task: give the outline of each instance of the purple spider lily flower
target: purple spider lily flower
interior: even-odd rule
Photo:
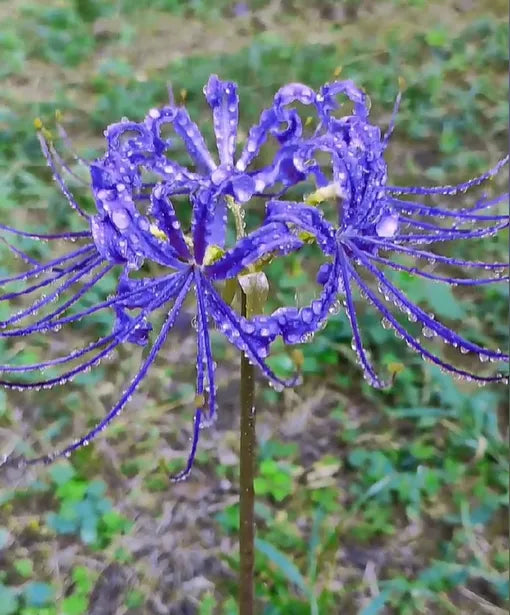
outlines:
[[[397,320],[385,302],[390,301],[424,326],[423,330],[459,347],[462,352],[476,352],[482,360],[507,360],[506,354],[477,347],[440,323],[408,299],[376,265],[386,266],[449,284],[487,284],[497,278],[468,279],[438,275],[394,261],[383,254],[403,254],[461,268],[484,268],[499,273],[505,263],[474,263],[425,252],[416,246],[428,243],[490,236],[509,224],[504,217],[479,213],[500,202],[503,197],[458,211],[398,199],[401,194],[454,194],[476,185],[495,174],[507,160],[488,173],[465,184],[432,189],[389,187],[384,155],[394,123],[397,107],[386,136],[369,123],[367,98],[350,80],[323,86],[317,93],[302,84],[290,84],[278,90],[272,106],[262,112],[259,122],[251,128],[242,151],[235,161],[238,114],[237,87],[212,75],[203,92],[212,109],[219,163],[215,160],[185,108],[172,105],[150,111],[142,123],[123,121],[106,129],[107,150],[104,156],[88,165],[97,214],[89,215],[78,205],[60,172],[73,173],[41,135],[41,144],[56,181],[72,207],[88,222],[88,232],[45,235],[0,226],[3,231],[42,240],[86,240],[85,245],[46,263],[39,263],[10,244],[9,249],[33,267],[27,272],[0,280],[0,284],[33,279],[27,289],[5,293],[0,300],[12,299],[56,285],[49,293],[3,322],[1,337],[14,337],[58,329],[101,310],[113,308],[116,318],[113,333],[64,357],[32,365],[0,365],[0,372],[27,373],[80,360],[79,364],[58,376],[33,383],[1,381],[4,386],[26,389],[59,385],[98,363],[124,342],[148,346],[153,325],[150,318],[158,308],[167,311],[166,319],[135,378],[112,409],[94,429],[59,452],[21,463],[49,462],[88,443],[120,413],[146,375],[171,330],[192,288],[196,297],[197,363],[196,408],[191,449],[186,467],[175,479],[187,477],[196,453],[200,428],[212,422],[216,413],[215,367],[208,335],[210,321],[257,366],[277,389],[296,381],[279,379],[264,362],[272,342],[280,335],[287,344],[307,341],[343,303],[353,330],[353,344],[368,380],[375,386],[384,386],[371,364],[362,342],[352,290],[356,285],[405,341],[430,361],[455,374],[482,382],[501,380],[504,376],[479,376],[449,364],[430,351]],[[321,296],[305,308],[283,307],[270,316],[240,317],[222,298],[214,284],[235,277],[266,256],[297,251],[303,244],[296,230],[312,234],[328,261],[322,265],[317,278],[323,288]],[[243,204],[256,195],[268,199],[265,224],[224,251],[229,198]],[[317,203],[332,198],[340,205],[334,225],[315,206],[281,199],[291,187],[314,177]],[[66,312],[114,268],[120,270],[116,294],[101,302],[66,316]],[[176,140],[162,134],[168,124],[183,143],[195,168],[191,170],[169,156]],[[190,233],[185,235],[171,199],[182,196],[188,199],[192,209]],[[305,125],[292,103],[313,107],[319,119],[312,137],[304,137]],[[262,146],[272,136],[278,144],[272,164],[260,169],[252,168]],[[134,279],[131,274],[146,262],[156,263],[166,271],[161,276]],[[337,95],[346,96],[353,104],[353,113],[338,118]],[[377,279],[384,301],[372,290],[359,273],[360,268]],[[330,169],[313,159],[315,152],[327,153],[331,161]],[[68,292],[72,295],[48,313],[39,313]],[[453,219],[455,226],[442,228],[436,220],[442,217]],[[16,323],[35,315],[36,321],[22,327]],[[412,215],[436,218],[432,223],[416,220]],[[283,185],[276,195],[265,191]],[[460,228],[466,223],[477,225],[474,229]]]
[[[294,163],[298,170],[318,166],[312,156],[317,152],[326,152],[331,160],[334,181],[326,185],[320,180],[310,204],[273,199],[267,206],[266,223],[282,222],[313,235],[329,262],[322,265],[317,278],[323,289],[320,297],[304,308],[287,307],[278,309],[269,319],[287,344],[307,341],[326,321],[328,314],[344,306],[353,332],[353,349],[369,383],[380,388],[388,386],[377,374],[363,345],[353,294],[354,286],[383,316],[383,326],[393,328],[397,336],[429,362],[458,377],[482,383],[508,380],[506,375],[480,375],[451,364],[429,349],[397,319],[390,308],[395,306],[412,321],[421,325],[423,337],[436,337],[466,353],[474,353],[482,361],[508,361],[508,355],[502,351],[486,349],[466,339],[412,302],[387,275],[384,269],[389,268],[450,285],[475,286],[509,280],[505,273],[508,263],[473,262],[421,250],[421,245],[489,237],[508,227],[508,215],[488,214],[483,212],[508,199],[507,193],[491,200],[483,199],[472,208],[454,209],[432,206],[402,199],[401,195],[436,195],[450,196],[465,192],[496,175],[508,162],[508,156],[483,175],[455,186],[423,187],[401,187],[388,185],[384,153],[394,126],[400,95],[397,100],[388,132],[382,137],[378,128],[369,123],[367,97],[349,81],[324,86],[314,99],[321,121],[314,137],[303,141],[294,154]],[[487,277],[464,277],[433,273],[420,266],[420,261],[469,270],[485,270],[493,274]],[[338,107],[333,98],[338,93],[346,95],[354,105],[353,115],[338,119],[329,113]],[[316,206],[326,200],[334,200],[338,205],[338,219],[333,225]],[[408,266],[394,259],[397,254],[412,257],[418,262]],[[377,283],[377,292],[368,285],[362,273],[371,275]],[[309,88],[294,83],[294,90],[304,92],[311,98]],[[440,224],[444,218],[454,224],[447,226]],[[428,222],[420,220],[416,216],[430,218]],[[320,169],[314,177],[321,178]]]
[[[238,162],[234,163],[238,114],[238,96],[235,84],[221,82],[213,75],[204,90],[208,102],[212,109],[219,160],[218,165],[207,149],[204,139],[184,108],[171,105],[160,109],[151,109],[142,123],[123,121],[106,130],[107,150],[104,157],[87,164],[97,213],[91,216],[81,208],[66,184],[63,172],[72,173],[53,147],[40,135],[42,150],[60,188],[72,207],[88,223],[89,231],[44,235],[1,226],[5,232],[40,240],[86,240],[85,245],[43,264],[32,262],[29,271],[0,280],[2,286],[17,281],[38,279],[22,291],[6,292],[0,301],[28,295],[48,286],[51,291],[0,323],[0,337],[8,338],[58,330],[64,325],[81,320],[101,310],[113,308],[116,318],[112,333],[85,347],[60,358],[29,365],[0,365],[0,372],[23,374],[81,361],[56,377],[41,379],[33,382],[2,380],[0,386],[24,390],[65,384],[78,374],[96,365],[124,342],[148,346],[153,325],[149,317],[161,308],[168,314],[138,372],[114,407],[91,431],[63,449],[35,459],[17,461],[19,465],[48,463],[89,443],[120,413],[142,381],[168,336],[191,289],[196,295],[197,371],[195,416],[191,451],[185,469],[174,479],[182,479],[189,473],[195,456],[200,428],[211,423],[216,415],[215,365],[212,354],[209,331],[210,322],[257,366],[276,389],[294,385],[297,379],[283,380],[273,373],[265,361],[271,343],[279,332],[273,323],[259,319],[255,324],[235,312],[222,298],[214,283],[233,278],[267,255],[284,254],[299,249],[303,242],[282,222],[270,223],[242,238],[229,250],[223,250],[227,217],[226,200],[231,197],[242,203],[278,181],[289,184],[306,175],[292,167],[287,149],[285,165],[279,151],[276,155],[277,163],[266,169],[249,171],[249,167],[267,134],[276,134],[284,149],[298,136],[297,125],[284,108],[287,100],[275,99],[275,107],[262,113],[262,123],[252,130]],[[65,313],[113,269],[119,271],[118,285],[114,296],[70,315]],[[162,126],[170,123],[196,165],[196,170],[188,170],[165,155],[174,142],[162,137]],[[191,233],[185,236],[171,199],[175,195],[187,195],[192,208]],[[156,263],[168,272],[157,277],[131,278],[130,273],[140,269],[145,262]],[[279,133],[281,121],[287,121],[289,127],[284,135]],[[50,304],[67,294],[67,299],[56,307]],[[34,315],[36,320],[25,325],[17,324]],[[145,181],[148,172],[156,181]]]

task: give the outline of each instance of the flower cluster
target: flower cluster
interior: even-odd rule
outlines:
[[[195,324],[197,344],[195,416],[191,449],[186,467],[175,478],[186,478],[193,464],[201,428],[212,423],[216,415],[215,363],[212,354],[209,327],[211,323],[279,389],[296,384],[297,376],[287,381],[275,375],[266,362],[272,343],[280,336],[287,345],[308,341],[343,304],[353,332],[353,346],[366,378],[374,386],[386,386],[374,368],[362,342],[353,293],[355,287],[383,315],[383,326],[392,327],[399,337],[428,360],[455,375],[483,383],[505,379],[505,375],[479,375],[450,364],[409,331],[394,314],[393,305],[422,327],[423,337],[437,336],[465,353],[476,353],[482,361],[506,361],[509,357],[499,350],[488,350],[460,336],[410,300],[383,271],[390,268],[451,285],[473,285],[504,281],[507,263],[470,262],[422,250],[422,245],[488,237],[508,226],[508,216],[484,213],[508,197],[480,201],[468,209],[451,209],[409,200],[407,195],[458,195],[490,178],[507,163],[508,157],[487,173],[458,186],[404,187],[388,185],[385,155],[398,107],[398,100],[386,135],[370,122],[367,96],[349,80],[325,85],[317,92],[302,84],[287,84],[276,93],[273,103],[249,131],[243,147],[237,147],[239,100],[236,84],[211,76],[203,92],[212,111],[217,150],[216,160],[185,107],[174,104],[149,111],[143,122],[122,121],[106,129],[106,153],[92,163],[78,159],[87,166],[96,210],[92,216],[81,207],[69,189],[64,176],[73,172],[40,130],[42,150],[63,194],[88,227],[83,231],[47,235],[0,226],[7,233],[38,240],[79,241],[84,245],[42,264],[8,243],[10,249],[30,264],[29,271],[0,280],[1,287],[26,280],[26,289],[1,294],[1,302],[51,288],[30,305],[1,322],[0,337],[9,338],[56,331],[101,310],[112,309],[117,317],[111,334],[59,358],[33,364],[0,366],[0,371],[10,374],[37,372],[74,363],[57,377],[32,382],[5,380],[1,385],[22,390],[61,385],[95,365],[122,344],[131,343],[150,347],[137,373],[112,409],[91,431],[63,449],[35,459],[16,459],[18,465],[50,462],[87,444],[122,411],[158,356],[190,292],[196,296]],[[269,258],[301,250],[305,242],[316,242],[325,257],[317,277],[321,292],[307,307],[284,306],[269,315],[241,316],[223,296],[218,286],[253,271]],[[227,249],[227,226],[230,210],[237,214],[252,197],[265,201],[265,216],[259,228],[246,235],[240,223],[235,244]],[[69,313],[71,308],[113,270],[118,279],[114,295],[90,307]],[[419,266],[421,262],[487,272],[483,278],[454,277]],[[185,232],[174,202],[184,198],[190,207],[191,225]],[[269,139],[276,144],[270,165],[256,165],[262,147]],[[184,146],[193,164],[181,166],[172,154],[177,140]],[[304,201],[289,200],[292,189],[302,184],[313,188]],[[307,107],[317,119],[311,131],[294,104]],[[160,309],[167,315],[161,328],[154,336],[152,316]],[[159,264],[160,276],[139,275],[145,263]],[[320,205],[333,202],[336,218],[329,221]],[[339,96],[349,101],[353,111],[343,115]],[[400,254],[413,260],[408,265],[397,259]],[[366,279],[368,273],[378,283],[375,289]]]

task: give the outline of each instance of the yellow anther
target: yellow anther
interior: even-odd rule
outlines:
[[[57,122],[61,122],[63,119],[63,113],[58,109],[56,109],[55,112],[55,119]]]
[[[311,244],[315,242],[315,237],[312,233],[305,231],[300,231],[298,235],[299,239],[305,243],[306,244]]]
[[[403,76],[399,76],[398,79],[399,91],[402,92],[406,89],[407,85],[405,78]]]
[[[151,224],[149,229],[152,235],[159,239],[163,241],[167,239],[167,235],[160,229],[155,224]]]
[[[335,68],[333,74],[335,78],[338,78],[340,75],[343,69],[343,67],[341,66],[339,66]]]
[[[43,123],[41,119],[41,118],[38,117],[33,120],[33,122],[34,128],[39,131],[40,129],[41,131],[43,127]]]
[[[186,101],[187,95],[187,90],[184,88],[183,87],[180,91],[180,99],[181,103],[184,103]]]
[[[220,247],[216,245],[209,245],[206,250],[204,258],[204,265],[210,265],[219,260],[224,254],[224,250]]]
[[[313,117],[311,116],[307,116],[305,120],[305,127],[307,127],[311,125],[313,121]]]
[[[190,235],[184,234],[184,240],[191,253],[193,253],[194,246],[192,237]]]
[[[327,200],[340,196],[339,188],[337,184],[333,183],[326,186],[318,189],[314,192],[310,194],[305,197],[305,203],[315,206]]]
[[[202,394],[196,394],[194,400],[195,408],[202,408],[204,407],[206,403],[206,399],[204,395]]]

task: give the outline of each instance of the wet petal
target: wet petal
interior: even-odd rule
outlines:
[[[239,115],[239,98],[237,90],[237,85],[232,82],[224,82],[218,79],[217,75],[211,75],[207,84],[204,89],[204,93],[209,104],[213,111],[213,122],[219,156],[221,164],[231,168],[234,163],[233,159],[236,145],[237,130]]]
[[[222,280],[235,277],[248,266],[271,254],[287,254],[300,248],[304,244],[297,237],[289,232],[285,224],[275,222],[263,226],[246,237],[239,239],[235,246],[214,263],[204,268],[204,273],[212,279]]]
[[[156,220],[158,224],[158,228],[164,232],[176,253],[184,259],[188,261],[191,257],[189,249],[185,241],[180,222],[176,214],[172,203],[168,197],[167,190],[165,184],[160,184],[151,192],[151,206],[150,213]]]

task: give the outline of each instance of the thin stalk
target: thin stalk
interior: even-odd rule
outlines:
[[[255,530],[254,507],[254,485],[256,450],[256,432],[255,428],[256,420],[254,400],[255,387],[254,382],[254,368],[244,354],[241,356],[240,387],[240,402],[241,410],[240,433],[240,518],[239,539],[240,561],[239,588],[239,615],[254,615],[254,544]],[[243,290],[241,297],[241,312],[243,316],[250,315],[247,306],[247,297]]]

